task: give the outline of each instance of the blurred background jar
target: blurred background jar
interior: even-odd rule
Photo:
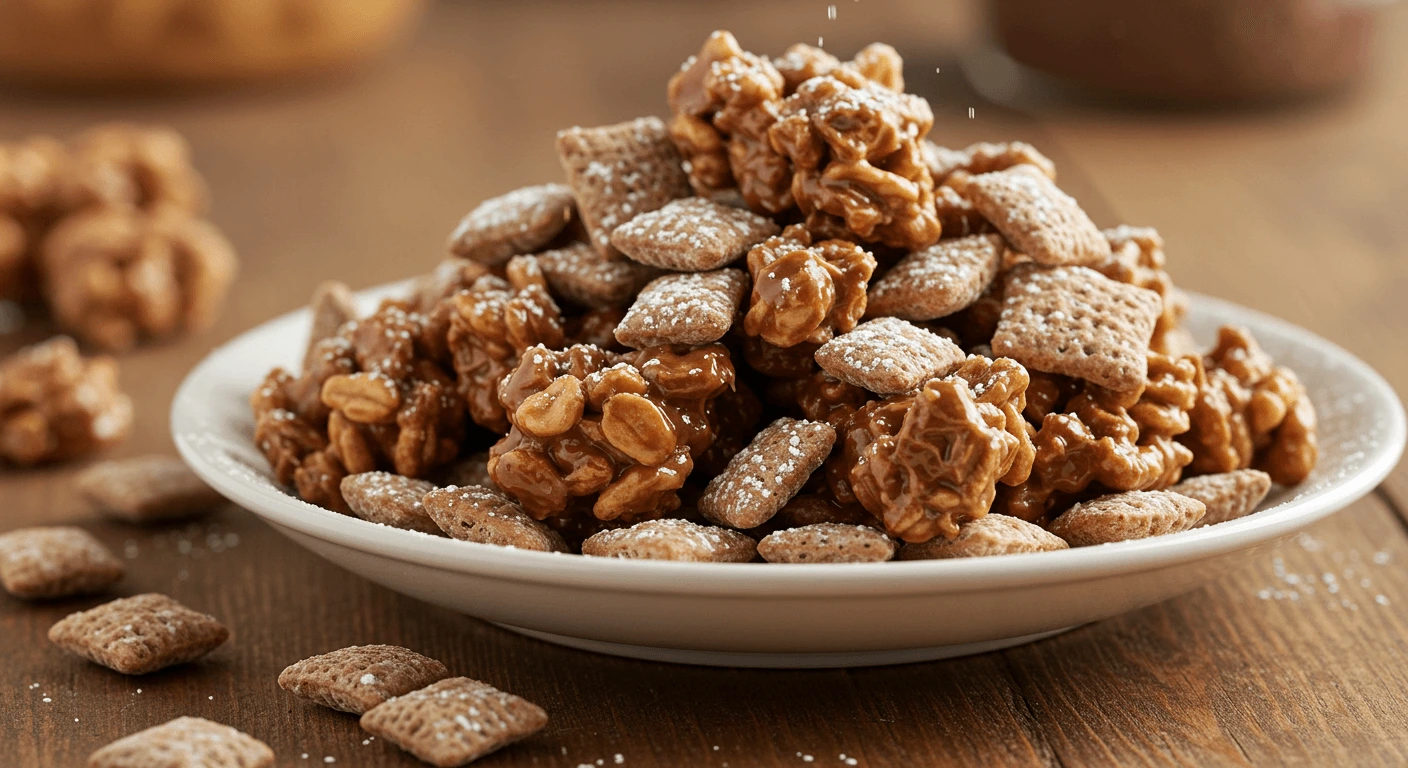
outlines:
[[[1208,103],[1282,99],[1325,93],[1350,84],[1368,69],[1370,44],[1376,16],[1384,3],[1371,0],[991,0],[992,30],[1000,46],[1018,63],[1075,83],[1123,95]]]
[[[0,79],[27,84],[79,87],[178,85],[249,81],[275,76],[336,69],[373,56],[402,38],[421,14],[425,0],[0,0]]]

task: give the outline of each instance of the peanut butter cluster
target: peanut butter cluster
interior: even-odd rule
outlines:
[[[0,362],[0,462],[26,466],[85,457],[124,439],[131,430],[133,417],[132,402],[118,387],[116,362],[109,357],[84,358],[71,338],[59,337],[24,349]]]

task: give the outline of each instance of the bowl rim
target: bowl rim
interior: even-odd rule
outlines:
[[[822,597],[925,594],[1002,589],[1085,580],[1165,568],[1222,555],[1284,537],[1370,493],[1396,466],[1404,448],[1406,428],[1403,407],[1392,387],[1368,364],[1327,339],[1279,318],[1223,300],[1189,292],[1193,304],[1248,318],[1256,325],[1269,326],[1354,372],[1388,423],[1385,435],[1359,470],[1319,489],[1244,518],[1166,536],[1050,552],[1016,554],[997,557],[834,564],[706,563],[608,558],[530,551],[456,540],[378,524],[318,507],[267,485],[246,481],[222,469],[215,457],[191,438],[206,382],[219,378],[223,355],[257,335],[298,321],[309,309],[299,309],[266,321],[212,350],[183,380],[171,404],[171,435],[182,458],[210,487],[278,528],[382,558],[469,575],[582,590],[711,596]],[[400,281],[357,292],[359,302],[372,301],[406,287],[412,281]]]

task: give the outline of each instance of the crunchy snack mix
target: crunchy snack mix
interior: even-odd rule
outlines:
[[[133,412],[131,399],[117,387],[117,362],[109,357],[83,358],[71,338],[57,337],[19,351],[0,362],[0,460],[23,466],[81,458],[123,441],[132,428]]]
[[[350,646],[305,659],[286,667],[278,677],[279,687],[297,696],[329,708],[360,715],[394,697],[404,695],[449,677],[449,672],[443,663],[401,647],[388,645]]]
[[[669,518],[642,522],[629,527],[603,530],[586,539],[582,545],[582,553],[587,556],[703,562],[748,562],[756,556],[757,546],[753,539],[741,533],[725,528],[701,525],[686,520]]]
[[[388,700],[363,714],[359,722],[363,729],[402,748],[424,762],[443,768],[461,766],[539,731],[547,724],[548,716],[542,709],[523,699],[476,680],[456,676]]]
[[[152,768],[156,766],[204,766],[208,768],[267,768],[274,765],[275,755],[266,744],[234,728],[201,718],[185,716],[127,736],[109,744],[90,755],[87,764],[88,768]]]
[[[224,503],[223,497],[210,488],[179,459],[165,456],[143,456],[130,459],[102,462],[86,469],[76,477],[76,486],[79,492],[100,513],[108,517],[133,523],[163,522],[187,519],[207,514]]]
[[[209,653],[228,639],[229,631],[213,617],[194,611],[165,595],[149,593],[112,601],[87,611],[71,614],[51,627],[48,633],[49,640],[67,651],[124,674],[143,675],[169,666],[193,661]]]
[[[13,596],[28,599],[49,599],[101,592],[125,576],[125,567],[103,544],[85,530],[71,526],[25,528],[0,534],[0,585]]]

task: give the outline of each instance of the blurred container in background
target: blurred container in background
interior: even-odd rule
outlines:
[[[246,81],[282,75],[335,69],[374,55],[400,39],[420,16],[426,0],[0,0],[0,79],[34,85],[55,85],[72,87],[178,85]]]

